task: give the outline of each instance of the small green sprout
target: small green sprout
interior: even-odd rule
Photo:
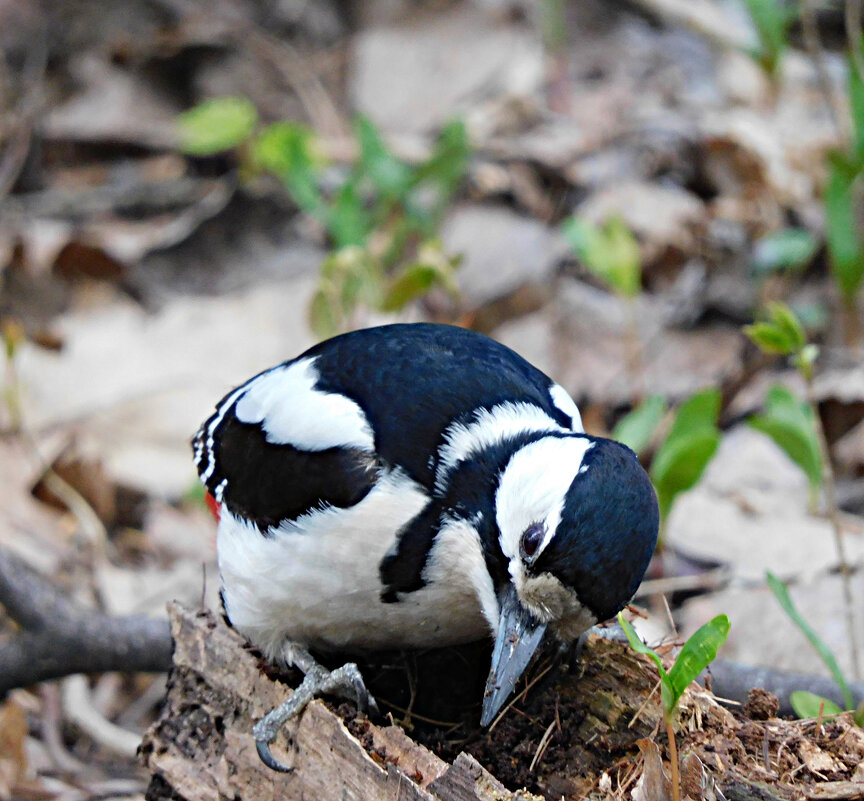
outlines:
[[[766,354],[790,357],[794,365],[808,383],[812,381],[814,364],[819,353],[818,347],[809,343],[803,326],[791,309],[783,303],[776,302],[766,305],[766,319],[743,328],[744,333]]]
[[[673,792],[675,801],[680,799],[677,747],[675,739],[674,728],[679,701],[684,691],[715,658],[719,649],[727,639],[731,626],[727,615],[719,615],[695,631],[682,647],[671,669],[667,672],[659,655],[643,643],[632,625],[619,613],[617,619],[631,646],[637,652],[648,656],[656,665],[660,679],[663,713],[669,742]]]
[[[788,46],[788,30],[795,18],[796,11],[788,6],[780,0],[745,0],[745,5],[754,24],[759,42],[758,47],[751,50],[750,54],[768,75],[773,78],[777,75],[784,54]]]
[[[661,395],[653,395],[646,398],[635,408],[619,420],[612,432],[612,437],[626,445],[639,455],[643,454],[650,445],[656,430],[667,410],[666,400]]]
[[[782,271],[791,272],[799,272],[811,263],[819,248],[819,240],[804,228],[787,228],[766,234],[757,241],[754,246],[751,263],[753,275],[760,276]]]
[[[650,476],[656,490],[662,519],[667,519],[677,495],[695,486],[719,446],[720,434],[717,424],[721,400],[719,390],[707,389],[693,395],[679,407],[670,431],[656,453],[650,469]]]
[[[813,412],[807,403],[799,399],[785,386],[777,384],[770,389],[766,398],[764,414],[750,417],[748,422],[751,427],[769,436],[806,475],[810,484],[811,508],[815,509],[818,499],[818,494],[823,482],[823,464]]]
[[[258,121],[257,109],[248,99],[240,97],[223,97],[206,101],[178,116],[180,147],[186,153],[197,156],[209,156],[235,148],[246,142],[253,133]]]
[[[854,676],[858,679],[861,674],[855,608],[852,592],[850,567],[845,551],[843,531],[839,521],[834,474],[826,437],[813,388],[814,366],[819,352],[817,346],[809,343],[803,326],[789,307],[781,303],[768,304],[766,319],[743,328],[744,332],[765,354],[781,355],[790,358],[804,380],[807,388],[806,411],[787,391],[775,386],[768,395],[765,415],[752,420],[750,424],[768,434],[807,474],[811,489],[811,506],[815,506],[815,494],[824,487],[828,514],[833,530],[838,560],[843,581],[844,600]]]
[[[864,168],[857,153],[854,157],[841,153],[833,153],[829,159],[829,176],[825,191],[826,235],[831,267],[838,288],[845,307],[853,312],[859,291],[864,281],[864,233],[860,219],[862,200],[862,183],[864,179]]]
[[[801,631],[825,664],[841,692],[846,710],[853,710],[854,700],[847,681],[832,651],[800,613],[791,598],[787,585],[770,572],[766,572],[766,582],[777,600],[787,615]],[[800,718],[804,718],[840,714],[843,710],[831,700],[807,691],[796,691],[790,694],[790,703]],[[864,703],[853,713],[853,720],[860,726],[864,726]]]
[[[372,122],[364,117],[357,118],[353,129],[360,154],[348,170],[330,170],[311,129],[288,119],[259,128],[256,108],[245,98],[228,97],[208,101],[182,114],[177,121],[182,150],[193,155],[208,155],[236,149],[242,178],[266,172],[278,178],[297,207],[321,226],[333,248],[321,264],[319,283],[309,310],[310,323],[316,334],[324,338],[357,325],[359,308],[394,312],[439,286],[451,295],[458,294],[455,273],[460,258],[445,254],[434,235],[466,171],[470,152],[465,125],[456,120],[443,127],[426,161],[412,165],[393,154]]]
[[[642,266],[639,245],[633,233],[617,215],[600,226],[572,217],[562,225],[562,234],[585,267],[620,295],[627,298],[634,298],[640,293]]]

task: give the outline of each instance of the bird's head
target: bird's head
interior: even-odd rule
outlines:
[[[632,450],[611,440],[576,434],[544,437],[517,449],[500,474],[495,496],[495,509],[500,548],[508,570],[498,583],[499,619],[491,669],[483,702],[483,725],[488,725],[509,695],[548,630],[564,641],[573,640],[594,624],[612,617],[632,598],[644,574],[656,544],[659,522],[657,500],[649,479]]]

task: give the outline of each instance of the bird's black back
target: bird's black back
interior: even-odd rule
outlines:
[[[435,474],[434,456],[441,443],[444,430],[455,421],[467,421],[477,409],[488,409],[503,402],[528,402],[540,408],[561,425],[570,428],[572,420],[552,403],[549,391],[553,381],[509,348],[481,334],[458,327],[435,324],[418,323],[389,325],[352,332],[318,344],[297,358],[318,356],[315,366],[320,375],[316,387],[322,391],[340,393],[357,402],[374,428],[378,456],[386,463],[402,467],[413,479],[431,490]]]
[[[374,453],[355,448],[332,447],[315,450],[268,440],[260,424],[240,421],[234,411],[244,388],[226,395],[193,441],[198,470],[209,491],[231,509],[263,530],[323,506],[349,507],[363,498],[375,484],[378,467],[399,469],[433,495],[439,456],[446,429],[455,422],[470,423],[476,412],[506,402],[532,404],[568,430],[574,421],[554,404],[549,391],[554,382],[512,350],[476,332],[452,326],[420,323],[390,325],[354,331],[325,341],[277,367],[287,367],[301,360],[314,359],[315,391],[345,396],[360,407],[374,435]],[[287,393],[284,402],[288,407],[301,401]],[[261,374],[245,384],[254,392],[254,382]]]

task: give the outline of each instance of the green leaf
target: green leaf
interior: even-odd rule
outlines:
[[[626,620],[620,611],[617,616],[618,622],[625,634],[631,647],[638,653],[648,656],[656,665],[661,682],[661,697],[666,714],[671,715],[677,702],[677,697],[673,698],[674,692],[669,676],[662,663],[661,659],[651,648],[644,644],[630,622]]]
[[[353,181],[346,181],[338,192],[332,205],[326,213],[326,226],[336,248],[340,249],[355,245],[360,246],[365,245],[371,229],[371,219],[357,191]]]
[[[861,79],[850,52],[847,56],[848,88],[850,109],[854,131],[854,146],[856,161],[860,164],[864,164],[864,84]],[[859,46],[864,52],[864,42]]]
[[[271,172],[282,180],[291,198],[301,210],[317,219],[321,224],[326,226],[328,210],[319,186],[319,175],[322,159],[317,149],[313,132],[304,126],[291,122],[278,122],[266,127],[253,141],[250,149],[253,163],[260,169]]]
[[[257,123],[258,116],[255,107],[248,99],[240,97],[224,97],[206,101],[178,116],[180,147],[185,153],[198,156],[206,156],[233,149],[247,140],[252,134]]]
[[[797,716],[802,719],[816,718],[820,716],[824,717],[842,714],[842,709],[831,700],[808,691],[792,691],[789,696],[790,703]]]
[[[802,632],[828,668],[841,691],[846,707],[851,709],[853,705],[853,698],[843,674],[832,652],[815,631],[799,613],[792,600],[786,585],[770,572],[766,572],[766,581],[769,587],[788,616],[798,627]]]
[[[752,258],[752,270],[757,276],[782,270],[799,270],[807,266],[814,259],[820,242],[806,229],[796,228],[789,228],[765,235],[755,243]]]
[[[618,421],[612,433],[612,438],[621,442],[629,447],[638,454],[642,453],[649,445],[656,429],[666,411],[666,402],[662,395],[653,395],[644,399],[641,404]]]
[[[751,417],[748,422],[753,428],[768,435],[805,474],[814,489],[820,487],[823,479],[823,464],[817,434],[811,409],[807,404],[801,401],[787,388],[778,384],[771,388],[766,399],[765,414]]]
[[[252,143],[251,154],[253,161],[259,169],[270,171],[278,175],[320,166],[323,159],[317,148],[314,132],[304,125],[289,121],[282,121],[267,126],[261,131]]]
[[[385,197],[393,199],[402,199],[413,183],[413,171],[409,166],[394,156],[387,148],[379,132],[368,118],[360,115],[355,122],[355,131],[360,147],[360,169],[370,180],[375,189]]]
[[[853,720],[858,727],[864,728],[864,699],[853,713]]]
[[[676,706],[681,695],[690,684],[715,658],[719,649],[727,639],[730,629],[730,622],[726,614],[721,614],[702,626],[688,638],[669,673],[669,678],[672,688]]]
[[[771,321],[783,334],[790,343],[792,352],[798,352],[807,342],[807,338],[803,327],[791,309],[785,304],[777,302],[767,304]]]
[[[789,25],[793,18],[792,14],[785,5],[777,0],[744,0],[747,9],[755,26],[759,41],[759,49],[753,54],[766,71],[772,74],[776,73],[783,55],[788,45],[787,40],[787,32]]]
[[[677,495],[691,488],[697,483],[717,449],[720,438],[717,422],[720,406],[720,394],[717,390],[709,389],[693,395],[679,409],[669,433],[655,455],[650,471],[651,478],[657,492],[661,515],[666,518]]]
[[[471,151],[466,127],[461,120],[453,120],[443,127],[436,140],[429,159],[417,168],[416,178],[417,183],[430,182],[437,184],[440,193],[439,202],[447,202],[465,177],[469,163]]]
[[[422,296],[435,287],[441,287],[454,296],[458,294],[458,285],[456,279],[456,269],[461,257],[449,257],[444,254],[439,243],[426,243],[419,249],[417,261],[406,265],[398,272],[387,290],[381,307],[381,311],[399,311],[412,301]]]
[[[620,217],[613,217],[600,227],[574,217],[563,223],[562,234],[586,268],[606,283],[616,292],[625,297],[635,297],[641,289],[641,255],[638,242],[633,234]]]
[[[782,303],[769,303],[766,309],[768,319],[743,328],[744,332],[763,352],[782,355],[790,355],[798,352],[807,344],[807,337],[802,325],[789,307]]]
[[[329,338],[340,332],[340,322],[341,318],[337,313],[335,303],[324,288],[319,287],[313,296],[308,313],[310,326],[314,334],[321,339]]]
[[[858,210],[859,202],[857,188],[861,181],[861,172],[858,166],[842,155],[834,153],[829,160],[829,177],[825,192],[826,224],[826,235],[832,271],[842,296],[847,303],[853,302],[864,279],[864,245]]]
[[[791,343],[783,331],[779,330],[772,324],[768,322],[758,322],[742,328],[746,336],[762,351],[769,354],[787,355],[791,354]]]

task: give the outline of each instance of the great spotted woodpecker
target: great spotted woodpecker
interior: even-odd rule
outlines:
[[[482,725],[489,725],[548,631],[567,642],[619,611],[635,593],[654,550],[658,531],[658,506],[650,481],[632,451],[617,442],[584,434],[578,409],[564,389],[507,347],[465,329],[433,324],[402,324],[366,329],[336,337],[254,377],[225,396],[194,438],[194,457],[201,479],[219,506],[218,550],[224,608],[231,623],[271,660],[282,659],[303,669],[307,678],[289,702],[271,713],[254,729],[263,760],[279,769],[268,748],[283,723],[319,691],[347,693],[362,703],[367,696],[357,669],[351,663],[329,674],[313,660],[307,649],[328,652],[443,646],[494,636],[495,644],[482,712]]]

